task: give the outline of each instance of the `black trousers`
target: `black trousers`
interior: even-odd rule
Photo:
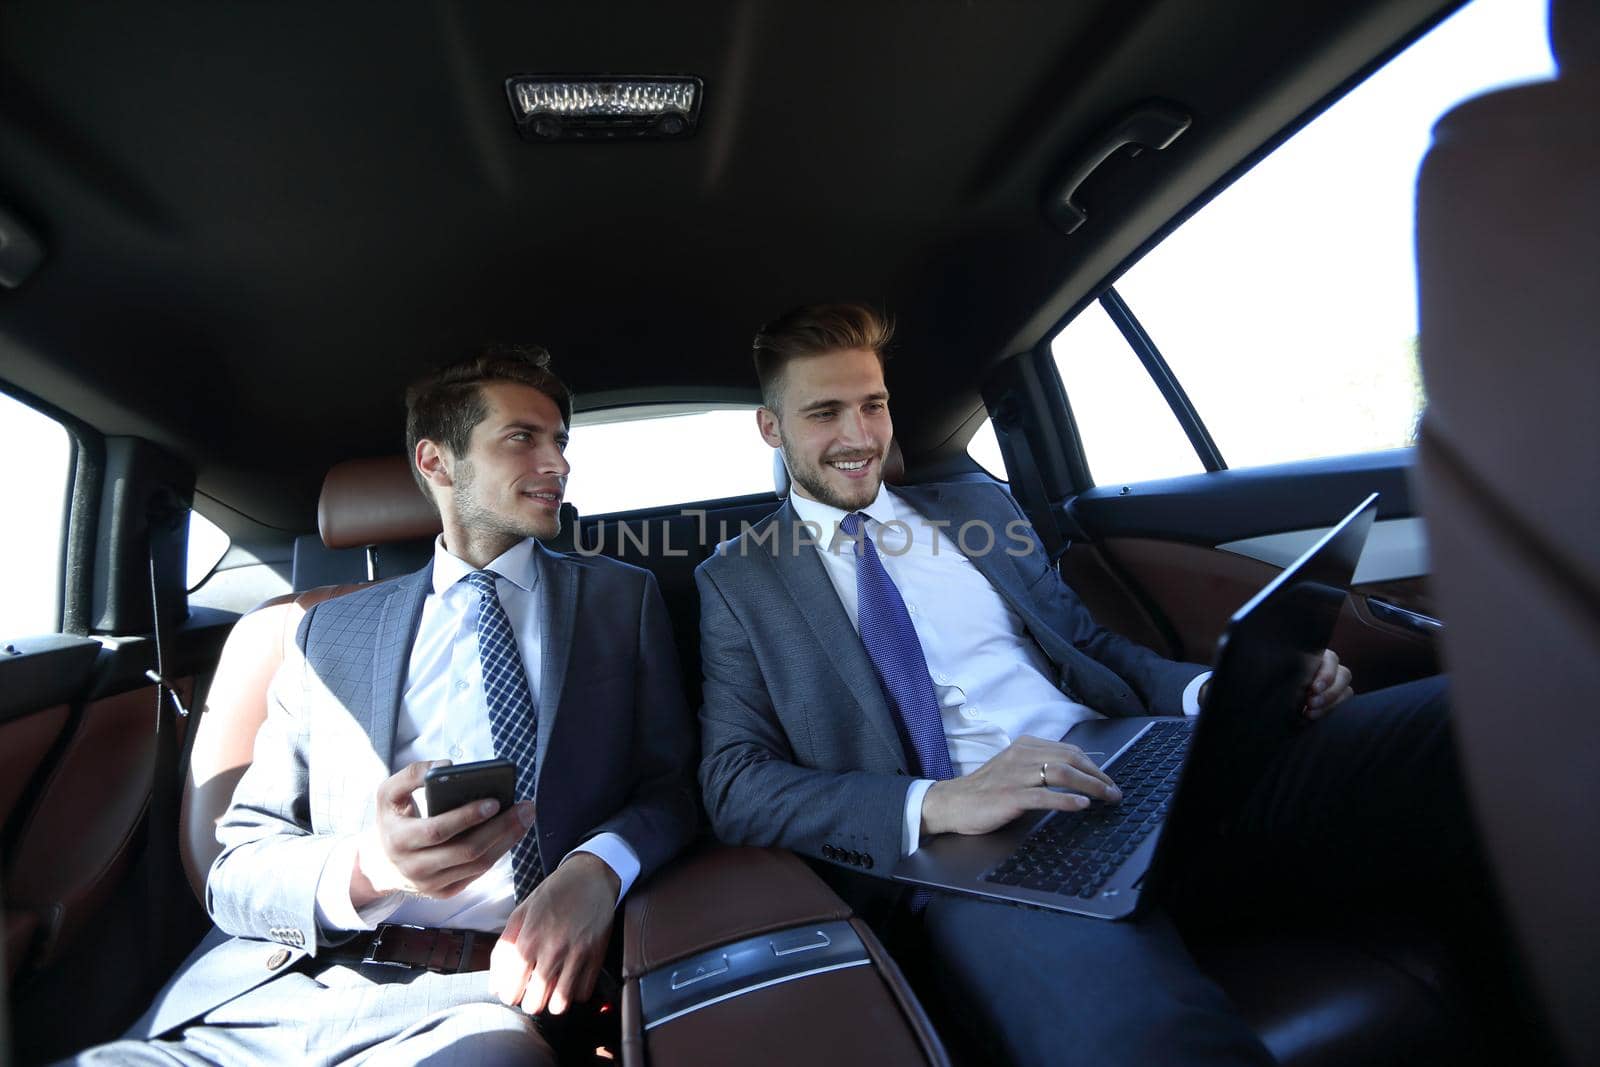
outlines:
[[[953,1046],[982,1062],[1025,1064],[1269,1063],[1272,1059],[1219,988],[1197,969],[1178,927],[1268,921],[1281,914],[1304,930],[1309,915],[1328,914],[1331,924],[1358,909],[1397,910],[1457,923],[1481,914],[1483,870],[1458,773],[1442,679],[1434,678],[1354,697],[1305,730],[1287,747],[1224,835],[1185,871],[1173,901],[1135,921],[1116,923],[938,893],[920,917],[904,916],[887,935]],[[1451,902],[1478,897],[1458,910],[1440,907],[1439,886],[1452,886]]]

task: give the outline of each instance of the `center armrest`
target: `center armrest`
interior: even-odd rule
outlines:
[[[791,926],[849,919],[852,910],[802,861],[786,850],[710,845],[690,852],[627,897],[624,921],[623,979],[628,980],[714,947]]]

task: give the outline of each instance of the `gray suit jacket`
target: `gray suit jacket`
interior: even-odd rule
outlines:
[[[374,821],[377,786],[390,774],[394,732],[411,648],[431,581],[431,564],[417,573],[324,602],[309,610],[296,635],[303,656],[287,661],[256,743],[252,761],[217,832],[224,847],[208,875],[207,903],[216,926],[128,1036],[154,1037],[182,1025],[286,970],[296,959],[330,942],[315,921],[315,884],[338,837],[359,832]],[[549,870],[584,839],[604,831],[619,833],[636,852],[646,876],[689,842],[698,820],[692,784],[693,722],[686,706],[664,605],[652,574],[616,561],[556,554],[538,545],[544,642],[538,707],[537,824],[541,857]]]
[[[705,804],[718,837],[731,843],[781,846],[844,868],[886,877],[900,856],[908,761],[875,671],[835,592],[814,547],[798,538],[797,514],[787,502],[775,514],[717,550],[696,572],[701,602],[701,650],[704,678],[700,780]],[[892,490],[929,520],[950,520],[952,537],[963,523],[978,519],[994,530],[994,550],[968,557],[1011,607],[1058,671],[1057,685],[1069,697],[1108,715],[1179,714],[1184,687],[1205,667],[1170,661],[1097,625],[1050,564],[1044,549],[1008,494],[994,485],[955,483]],[[859,907],[864,898],[848,882],[841,886]],[[980,548],[986,538],[974,529],[968,543]]]

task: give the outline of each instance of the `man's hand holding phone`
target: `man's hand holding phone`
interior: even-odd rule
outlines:
[[[359,843],[350,885],[351,904],[360,909],[398,891],[435,898],[450,898],[483,874],[525,834],[535,821],[532,801],[519,802],[502,811],[498,799],[482,799],[422,818],[412,798],[431,768],[449,765],[449,761],[415,761],[380,784],[376,800],[377,819]]]

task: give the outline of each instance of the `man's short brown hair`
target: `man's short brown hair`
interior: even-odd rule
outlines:
[[[481,386],[499,382],[527,385],[548,396],[558,407],[564,424],[571,426],[572,396],[565,384],[550,370],[551,355],[540,345],[490,345],[474,355],[440,368],[412,385],[406,393],[407,412],[406,435],[413,476],[426,497],[433,499],[426,480],[414,462],[418,443],[425,438],[446,446],[456,458],[468,452],[471,430],[489,414]]]
[[[753,345],[754,363],[765,407],[775,412],[779,409],[783,371],[790,361],[833,351],[864,349],[874,352],[882,365],[894,331],[893,320],[870,306],[858,303],[821,303],[799,307],[766,324],[756,334]]]

